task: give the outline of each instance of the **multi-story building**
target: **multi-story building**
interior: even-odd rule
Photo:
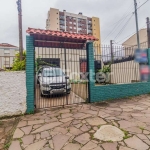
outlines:
[[[19,52],[19,48],[13,45],[6,43],[0,43],[0,70],[6,68],[11,68],[13,63],[14,57],[15,59],[15,54]]]
[[[100,31],[100,27],[99,18],[95,17],[89,17],[85,16],[80,12],[79,14],[75,14],[67,12],[65,11],[67,10],[61,11],[58,10],[60,9],[50,8],[50,10],[48,12],[48,16],[46,22],[46,29],[49,30],[53,30],[65,32],[75,33],[82,34],[86,34],[93,35],[97,38],[100,39],[94,43],[97,47],[101,44]],[[100,47],[97,51],[99,55],[100,53]]]

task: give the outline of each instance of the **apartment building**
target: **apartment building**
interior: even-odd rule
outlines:
[[[75,14],[67,12],[65,11],[67,10],[61,11],[58,10],[60,9],[50,8],[50,11],[49,9],[48,14],[46,22],[46,29],[49,30],[53,30],[65,32],[75,33],[82,34],[86,34],[93,35],[97,38],[100,39],[93,44],[98,45],[102,44],[101,43],[100,31],[100,27],[99,18],[95,17],[89,17],[85,16],[80,12],[79,14]],[[100,54],[102,54],[101,53],[100,49],[97,49],[97,53]]]
[[[5,68],[9,68],[12,67],[13,61],[15,57],[15,54],[19,52],[19,48],[13,45],[6,43],[0,43],[0,70]]]

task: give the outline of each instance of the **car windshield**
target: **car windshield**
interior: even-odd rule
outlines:
[[[43,71],[43,76],[46,77],[53,77],[64,76],[65,75],[61,69],[58,69],[54,68],[52,69],[48,69]]]

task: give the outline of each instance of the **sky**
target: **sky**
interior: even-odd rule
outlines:
[[[120,0],[22,0],[23,28],[23,44],[26,50],[26,31],[28,27],[45,29],[46,25],[46,21],[48,10],[49,12],[50,7],[57,8],[61,11],[65,10],[68,12],[77,13],[81,12],[85,15],[90,17],[94,16],[100,18],[100,24],[102,44],[109,44],[109,40],[114,40],[115,43],[120,44],[124,42],[129,36],[136,32],[135,20],[135,16],[131,13],[134,12],[134,0],[124,0],[126,1]],[[19,45],[18,30],[18,15],[16,1],[18,0],[0,0],[0,43],[9,43],[17,46]],[[146,17],[150,17],[150,0],[148,2],[139,9],[138,8],[139,29],[146,27]],[[147,0],[137,0],[138,6],[139,6]],[[128,21],[128,23],[125,27],[125,25]]]

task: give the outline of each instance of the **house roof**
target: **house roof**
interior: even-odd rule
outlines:
[[[34,43],[35,46],[40,47],[48,47],[65,48],[83,48],[86,41],[97,41],[98,39],[91,35],[81,34],[65,32],[57,31],[47,30],[31,28],[28,28],[27,33],[34,37],[35,42]]]
[[[18,47],[13,45],[6,43],[0,43],[0,47],[6,47],[15,48],[16,47],[16,48]]]
[[[123,42],[122,45],[132,46],[136,46],[137,44],[137,35],[136,37],[137,33],[135,33],[132,35],[127,39],[125,39],[127,40]],[[139,30],[140,42],[141,43],[147,42],[147,30],[148,29],[144,28]],[[133,42],[130,41],[131,39],[132,41]]]

